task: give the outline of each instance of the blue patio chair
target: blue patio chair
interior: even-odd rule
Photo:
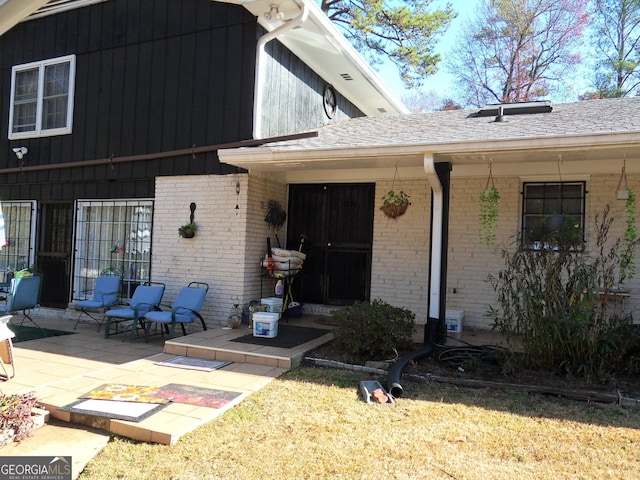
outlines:
[[[119,275],[101,275],[96,278],[95,287],[93,291],[93,295],[91,299],[77,301],[72,304],[73,308],[80,310],[80,314],[74,326],[75,330],[83,315],[87,316],[92,320],[87,320],[86,322],[92,321],[96,323],[99,331],[104,320],[104,313],[101,318],[92,315],[92,313],[114,306],[117,302],[122,277]]]
[[[185,323],[191,324],[198,318],[201,322],[203,330],[207,330],[206,324],[199,312],[202,306],[209,288],[208,284],[201,282],[191,282],[187,287],[183,287],[179,292],[171,308],[171,311],[151,311],[144,315],[145,327],[145,341],[148,341],[152,325],[155,324],[168,332],[170,338],[174,337],[176,324],[180,324],[184,335],[186,335]]]
[[[131,340],[135,339],[138,328],[144,329],[144,315],[151,311],[158,310],[165,290],[165,284],[159,284],[140,285],[136,288],[127,308],[116,308],[108,310],[105,314],[105,328],[104,335],[106,339],[111,335],[131,330]],[[127,322],[128,324],[123,330],[118,331],[120,323]],[[114,333],[110,332],[113,325]]]
[[[30,310],[39,306],[42,278],[40,275],[27,276],[15,277],[11,279],[9,291],[6,297],[6,305],[0,305],[0,313],[12,313],[21,312],[23,316],[19,326],[23,324],[26,318],[32,322],[36,327],[40,328],[29,314]]]

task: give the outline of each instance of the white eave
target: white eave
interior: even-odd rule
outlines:
[[[106,1],[108,0],[0,0],[0,36],[22,21],[42,17],[56,13]]]
[[[12,28],[18,23],[48,3],[48,0],[0,0],[0,35],[2,35]]]
[[[254,172],[283,172],[287,171],[306,172],[382,169],[394,167],[413,168],[420,173],[425,155],[432,155],[437,162],[449,162],[460,171],[485,175],[488,158],[497,167],[503,166],[503,173],[521,173],[530,168],[551,163],[556,167],[560,160],[566,168],[603,173],[619,171],[620,165],[610,160],[618,158],[636,158],[635,153],[640,146],[640,136],[636,133],[604,134],[599,135],[551,136],[540,138],[527,138],[478,141],[461,141],[400,145],[376,145],[347,148],[335,148],[327,147],[304,149],[291,149],[268,145],[260,147],[219,150],[220,161]],[[640,163],[634,161],[628,171],[640,172]]]
[[[277,5],[280,12],[284,14],[285,22],[297,16],[303,4],[308,8],[308,16],[302,27],[294,29],[278,37],[279,41],[300,58],[339,92],[353,103],[367,116],[374,116],[388,114],[405,114],[409,112],[405,105],[394,95],[378,75],[312,0],[256,0],[252,1],[236,0],[221,0],[229,3],[240,4],[257,17],[258,23],[268,31],[272,31],[283,23],[275,18],[268,21],[264,13],[270,11],[270,5]]]

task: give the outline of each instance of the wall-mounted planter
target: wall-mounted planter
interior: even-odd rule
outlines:
[[[194,216],[196,208],[196,203],[192,202],[190,205],[190,223],[179,227],[178,231],[180,236],[184,238],[193,238],[198,227],[194,222]]]
[[[191,223],[186,225],[181,226],[178,230],[179,231],[179,235],[184,238],[193,238],[197,229],[197,225],[195,223]]]

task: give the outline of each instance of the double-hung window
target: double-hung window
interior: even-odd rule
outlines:
[[[8,138],[14,139],[56,135],[71,133],[72,127],[75,68],[75,55],[71,55],[12,67],[9,127]]]
[[[556,241],[565,241],[565,247],[580,248],[584,241],[585,219],[585,201],[586,183],[581,181],[563,182],[531,182],[523,184],[522,230],[521,235],[524,248],[562,248]],[[554,244],[550,245],[551,240]]]

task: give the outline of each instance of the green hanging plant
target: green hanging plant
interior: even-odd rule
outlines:
[[[411,205],[410,196],[402,190],[395,191],[396,180],[399,184],[401,183],[398,170],[398,164],[396,164],[391,189],[381,197],[383,203],[380,208],[387,217],[394,219],[405,214],[409,205]]]
[[[626,216],[625,225],[625,230],[623,238],[623,247],[620,256],[620,262],[619,266],[620,272],[620,283],[623,283],[625,279],[632,279],[636,272],[635,258],[636,254],[636,247],[638,243],[638,235],[636,225],[636,214],[637,206],[635,194],[632,189],[628,189],[628,196],[625,203],[625,212]]]
[[[410,204],[410,196],[403,191],[396,192],[393,190],[389,190],[382,198],[383,204],[380,209],[390,218],[396,218],[404,214]]]
[[[195,223],[192,222],[188,224],[180,227],[179,227],[178,231],[180,236],[184,238],[192,238],[194,237],[198,227]]]
[[[485,188],[481,193],[479,199],[479,223],[480,229],[479,234],[481,243],[489,247],[493,246],[496,240],[496,230],[499,213],[500,194],[494,183],[491,171],[491,164],[490,171]]]

